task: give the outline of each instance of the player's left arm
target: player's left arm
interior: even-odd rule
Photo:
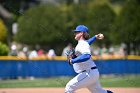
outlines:
[[[83,54],[75,58],[70,60],[71,65],[72,64],[77,63],[84,62],[90,59],[91,55],[89,54]]]
[[[91,54],[90,47],[88,43],[82,43],[84,44],[80,44],[83,46],[79,48],[79,54],[75,54],[78,55],[76,58],[72,58],[69,62],[72,64],[76,63],[85,62],[91,58]]]

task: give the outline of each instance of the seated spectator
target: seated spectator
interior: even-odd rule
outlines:
[[[114,47],[110,46],[109,49],[109,53],[110,55],[114,55]]]
[[[23,51],[25,54],[27,58],[29,55],[28,47],[23,47]]]
[[[26,58],[26,55],[23,51],[19,51],[18,53],[18,57],[22,58]]]
[[[119,54],[121,57],[125,57],[125,49],[122,47],[121,46],[119,50]]]
[[[43,49],[39,49],[37,52],[38,55],[40,59],[46,59],[45,51]]]
[[[92,49],[93,55],[94,56],[99,56],[100,54],[100,47],[96,46]]]
[[[72,44],[70,42],[63,50],[61,57],[62,56],[67,56],[66,53],[68,51],[72,49]]]
[[[49,59],[53,59],[56,55],[54,49],[50,49],[47,54],[47,56]]]
[[[101,59],[108,59],[109,58],[108,51],[108,50],[104,44],[100,51],[101,57]]]
[[[39,49],[37,52],[38,56],[42,56],[44,53],[43,49]]]
[[[28,48],[27,47],[23,47],[23,49],[19,51],[17,56],[24,59],[27,58],[28,58]]]
[[[29,55],[29,59],[32,59],[38,57],[38,55],[36,51],[37,50],[32,50],[34,51],[31,51]]]
[[[17,47],[14,43],[11,47],[11,50],[9,54],[11,56],[17,56]]]

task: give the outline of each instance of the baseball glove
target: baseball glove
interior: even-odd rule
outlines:
[[[76,58],[78,56],[75,55],[75,51],[76,50],[72,49],[66,52],[66,53],[69,64],[71,64],[70,60]]]

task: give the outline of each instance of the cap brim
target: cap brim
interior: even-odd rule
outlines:
[[[82,31],[72,30],[72,32],[80,32]]]

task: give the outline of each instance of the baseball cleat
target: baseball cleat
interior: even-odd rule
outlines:
[[[112,91],[108,90],[107,89],[107,93],[114,93]]]

